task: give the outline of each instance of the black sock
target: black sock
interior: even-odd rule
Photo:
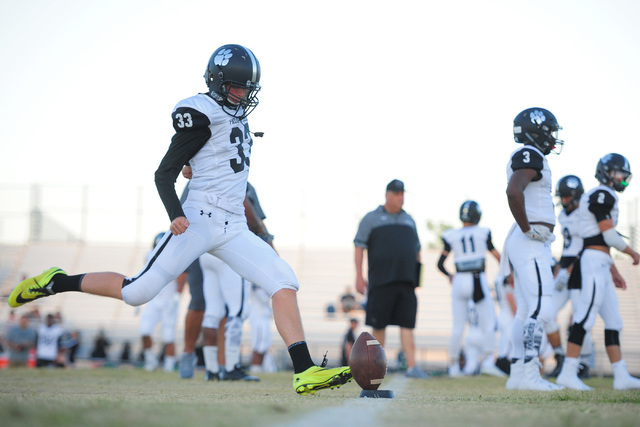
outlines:
[[[81,292],[80,284],[85,274],[70,276],[63,274],[57,274],[52,278],[51,290],[55,293],[68,292],[70,291]]]
[[[294,369],[294,373],[300,373],[315,365],[311,358],[306,341],[300,341],[295,343],[288,347],[288,349],[293,365]]]

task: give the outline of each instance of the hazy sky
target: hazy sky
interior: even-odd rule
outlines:
[[[406,181],[406,210],[415,217],[424,243],[430,239],[425,227],[426,219],[458,225],[458,208],[465,199],[476,199],[484,210],[482,224],[493,229],[495,243],[500,247],[512,220],[506,202],[506,162],[513,149],[512,120],[518,112],[533,105],[550,109],[564,128],[565,149],[560,156],[548,155],[555,181],[569,172],[581,177],[587,189],[596,185],[593,175],[598,158],[611,151],[627,155],[634,171],[640,171],[640,142],[636,131],[640,110],[640,4],[637,0],[441,1],[254,1],[232,2],[182,0],[178,1],[0,0],[0,114],[4,120],[0,130],[0,186],[27,185],[31,183],[113,185],[122,188],[153,187],[153,174],[172,137],[170,114],[177,101],[206,89],[202,75],[212,50],[225,43],[245,44],[257,55],[262,67],[260,105],[250,117],[251,129],[265,132],[265,137],[254,142],[250,180],[257,189],[277,244],[350,246],[360,217],[383,202],[385,185],[394,177]],[[640,196],[640,178],[622,196],[624,221],[628,202]],[[168,228],[167,216],[159,204],[158,223]]]

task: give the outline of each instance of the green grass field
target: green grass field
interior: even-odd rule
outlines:
[[[392,389],[397,397],[393,399],[361,399],[359,386],[354,381],[338,389],[322,391],[313,396],[297,396],[291,387],[292,373],[262,374],[260,383],[220,382],[205,383],[200,372],[192,380],[180,380],[177,375],[131,368],[100,368],[68,370],[32,369],[0,370],[0,426],[85,426],[108,425],[163,426],[354,426],[358,427],[419,425],[440,426],[510,425],[527,426],[640,426],[640,391],[613,391],[611,378],[586,380],[596,390],[589,392],[561,391],[552,393],[506,391],[504,379],[489,377],[454,379],[435,377],[429,380],[409,380],[398,374],[388,375],[380,389]]]

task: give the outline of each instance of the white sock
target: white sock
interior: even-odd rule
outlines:
[[[240,348],[231,347],[225,342],[225,367],[228,372],[230,372],[234,370],[236,366],[240,364]]]
[[[164,371],[168,372],[172,372],[174,370],[175,364],[176,359],[175,356],[169,356],[165,355],[164,362]]]
[[[614,377],[622,377],[631,376],[628,372],[623,358],[617,362],[611,364]]]
[[[203,353],[205,364],[206,370],[216,373],[219,372],[218,355],[218,346],[203,346]]]

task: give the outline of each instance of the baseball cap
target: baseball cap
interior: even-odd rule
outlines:
[[[393,179],[387,186],[386,191],[397,192],[403,192],[405,191],[403,182],[397,179]]]

